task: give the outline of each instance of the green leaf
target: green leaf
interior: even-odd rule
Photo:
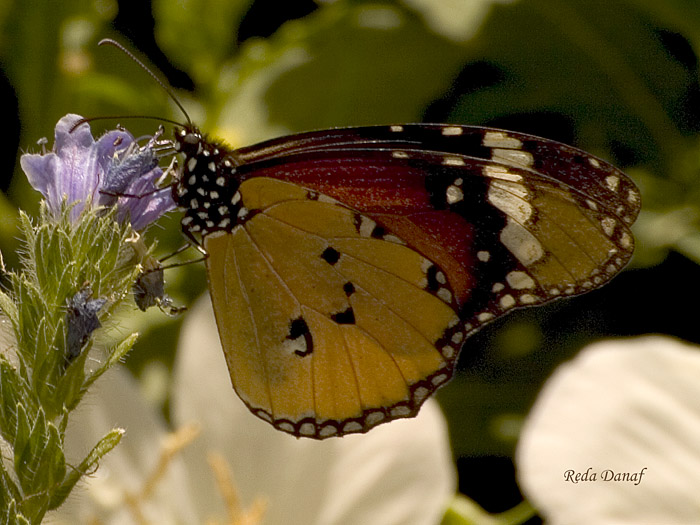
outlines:
[[[0,290],[0,311],[10,320],[14,327],[17,323],[17,308],[11,296]]]
[[[79,355],[69,363],[64,372],[58,379],[58,383],[56,389],[56,397],[61,399],[62,407],[70,411],[76,407],[85,392],[84,381],[85,383],[85,365],[90,355],[90,351],[92,347],[92,343],[90,340],[81,351]]]
[[[36,471],[31,469],[28,463],[31,459],[30,455],[35,451],[37,443],[37,436],[32,433],[37,427],[38,420],[41,419],[41,424],[45,425],[44,413],[40,409],[34,421],[30,421],[28,415],[24,410],[20,403],[17,412],[18,428],[14,444],[14,466],[20,486],[25,494],[32,494],[31,488]]]
[[[0,433],[5,440],[11,444],[15,442],[17,427],[17,407],[20,402],[24,405],[31,404],[30,398],[28,395],[28,388],[13,365],[0,353]],[[30,409],[33,413],[36,408],[32,406]]]
[[[48,509],[49,501],[49,497],[48,493],[44,492],[26,496],[20,501],[18,501],[18,506],[22,516],[31,523],[37,524],[41,522]]]
[[[43,321],[43,302],[40,292],[33,283],[28,280],[25,274],[13,276],[13,289],[17,298],[18,314],[17,349],[25,366],[29,369],[33,369],[38,353],[41,358],[47,349],[37,345],[38,325]]]
[[[35,251],[36,257],[35,263],[37,278],[37,283],[42,293],[48,297],[59,297],[64,294],[71,285],[70,274],[70,269],[76,259],[67,232],[53,224],[42,224],[38,231]]]
[[[76,468],[68,470],[63,482],[55,490],[49,505],[49,509],[54,509],[61,505],[75,485],[83,475],[87,475],[94,471],[97,467],[99,460],[115,447],[120,441],[125,431],[122,429],[114,429],[104,436]]]
[[[19,489],[5,468],[4,462],[0,461],[0,509],[8,508],[11,502],[18,500],[21,496]]]
[[[186,0],[175,5],[169,0],[155,0],[153,4],[153,11],[156,22],[156,38],[159,44],[178,65],[188,70],[197,83],[202,84],[214,78],[214,73],[235,49],[236,29],[242,18],[252,3],[252,0]],[[206,16],[192,16],[193,13],[206,13]]]
[[[590,1],[524,0],[496,8],[482,29],[468,59],[484,67],[464,70],[465,80],[469,71],[484,78],[470,81],[476,86],[451,100],[452,108],[445,116],[449,121],[502,124],[496,119],[516,115],[533,121],[540,115],[559,115],[575,124],[580,146],[610,158],[613,149],[634,152],[637,161],[652,163],[663,170],[671,167],[686,142],[674,114],[688,95],[687,86],[696,80],[696,71],[687,69],[669,54],[647,13],[634,2],[597,2],[593,8]]]
[[[221,87],[214,109],[220,107],[215,128],[236,144],[253,142],[279,133],[340,126],[419,121],[427,105],[449,88],[462,63],[465,53],[464,47],[431,31],[420,18],[394,4],[356,4],[338,2],[325,6],[303,19],[288,22],[268,40],[247,41],[232,66],[223,70],[217,85]]]
[[[442,0],[403,0],[403,3],[422,16],[430,30],[458,42],[465,42],[472,38],[495,2],[491,0],[472,0],[468,2],[446,2]]]
[[[454,498],[440,525],[516,525],[523,524],[536,515],[535,511],[531,505],[525,501],[506,511],[498,514],[492,514],[487,512],[475,502],[463,495],[459,494]]]
[[[62,440],[56,426],[46,420],[44,411],[40,409],[28,435],[25,440],[26,428],[22,431],[22,439],[15,440],[14,449],[15,459],[14,464],[19,483],[25,495],[35,495],[46,494],[56,485],[62,481],[65,475],[65,459],[62,449]]]
[[[0,525],[30,525],[31,522],[21,513],[17,506],[17,501],[13,499],[9,503],[6,508],[1,517],[2,521],[0,521]]]
[[[138,334],[134,333],[129,336],[114,348],[108,352],[108,357],[100,366],[90,373],[85,374],[85,364],[90,348],[89,344],[74,361],[68,366],[64,375],[59,379],[59,383],[56,396],[63,400],[64,405],[69,411],[75,409],[84,395],[96,380],[110,368],[121,361],[132,348],[138,338]]]
[[[51,320],[48,315],[39,321],[34,339],[37,349],[41,349],[37,356],[32,373],[32,391],[46,412],[48,418],[52,419],[62,411],[62,400],[56,396],[56,387],[59,377],[62,372],[65,355],[62,334],[58,329],[61,323],[50,325]]]
[[[89,387],[110,368],[120,362],[132,348],[140,335],[137,333],[133,333],[120,343],[115,348],[110,351],[108,359],[98,368],[86,378],[82,387],[83,391],[80,395],[84,395]]]
[[[10,443],[13,447],[15,452],[15,468],[17,468],[19,460],[18,454],[28,445],[31,427],[27,413],[23,404],[19,402],[16,409],[16,425],[14,433],[14,440]]]
[[[39,468],[40,459],[44,450],[48,444],[48,429],[44,411],[41,409],[36,413],[34,421],[30,421],[28,417],[25,422],[31,425],[30,431],[24,440],[25,432],[22,433],[22,440],[18,438],[15,443],[14,452],[15,457],[14,462],[15,468],[21,488],[24,494],[33,494],[37,492],[41,489],[39,480],[43,478],[44,474]]]

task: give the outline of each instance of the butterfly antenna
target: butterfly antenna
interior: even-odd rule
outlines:
[[[81,125],[87,123],[103,120],[112,120],[135,119],[142,119],[153,120],[179,126],[181,126],[181,123],[173,120],[161,117],[149,115],[119,115],[115,116],[106,116],[84,117],[79,120],[70,128],[69,133],[71,133]]]
[[[172,90],[162,81],[158,78],[154,72],[150,70],[147,66],[132,53],[121,44],[113,39],[106,38],[97,43],[99,46],[106,45],[112,45],[121,51],[137,64],[157,82],[160,86],[175,103],[187,120],[188,124],[192,125],[192,122],[188,114],[183,106],[179,101]]]

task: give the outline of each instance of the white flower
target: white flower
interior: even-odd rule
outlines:
[[[516,463],[521,489],[549,523],[570,525],[585,524],[695,524],[700,522],[700,366],[700,348],[668,337],[655,336],[633,339],[601,342],[584,349],[576,359],[558,369],[540,394],[524,426],[516,453]]]
[[[455,476],[444,419],[435,401],[426,402],[417,418],[396,421],[361,435],[352,435],[320,442],[286,435],[252,415],[236,396],[231,386],[208,299],[193,307],[185,320],[174,378],[172,424],[177,428],[196,421],[202,434],[181,452],[171,463],[142,513],[152,523],[202,523],[212,519],[221,524],[227,519],[226,508],[206,456],[214,452],[225,459],[244,509],[263,498],[266,506],[262,523],[269,525],[282,524],[355,525],[359,523],[370,525],[429,525],[439,523],[455,491]],[[53,514],[53,523],[83,522],[88,516],[99,516],[101,523],[126,524],[137,522],[124,503],[124,493],[138,491],[158,463],[159,449],[166,434],[165,424],[137,393],[137,386],[119,369],[97,383],[97,392],[91,392],[73,420],[66,442],[79,441],[82,453],[114,425],[127,428],[121,444],[105,458],[96,474],[76,489],[66,505]]]

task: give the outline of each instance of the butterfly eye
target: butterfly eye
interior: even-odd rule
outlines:
[[[183,142],[187,145],[193,146],[198,144],[200,140],[200,139],[199,135],[190,132],[186,134],[183,138]]]

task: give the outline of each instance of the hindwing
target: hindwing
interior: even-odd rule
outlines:
[[[330,198],[283,181],[255,177],[240,184],[241,203],[248,211],[246,219],[229,232],[212,233],[204,237],[210,290],[232,382],[237,393],[255,414],[291,434],[319,438],[365,431],[384,421],[414,415],[425,398],[451,376],[456,352],[440,353],[446,341],[464,336],[453,295],[440,268],[387,232],[382,236],[373,236],[372,220]]]

